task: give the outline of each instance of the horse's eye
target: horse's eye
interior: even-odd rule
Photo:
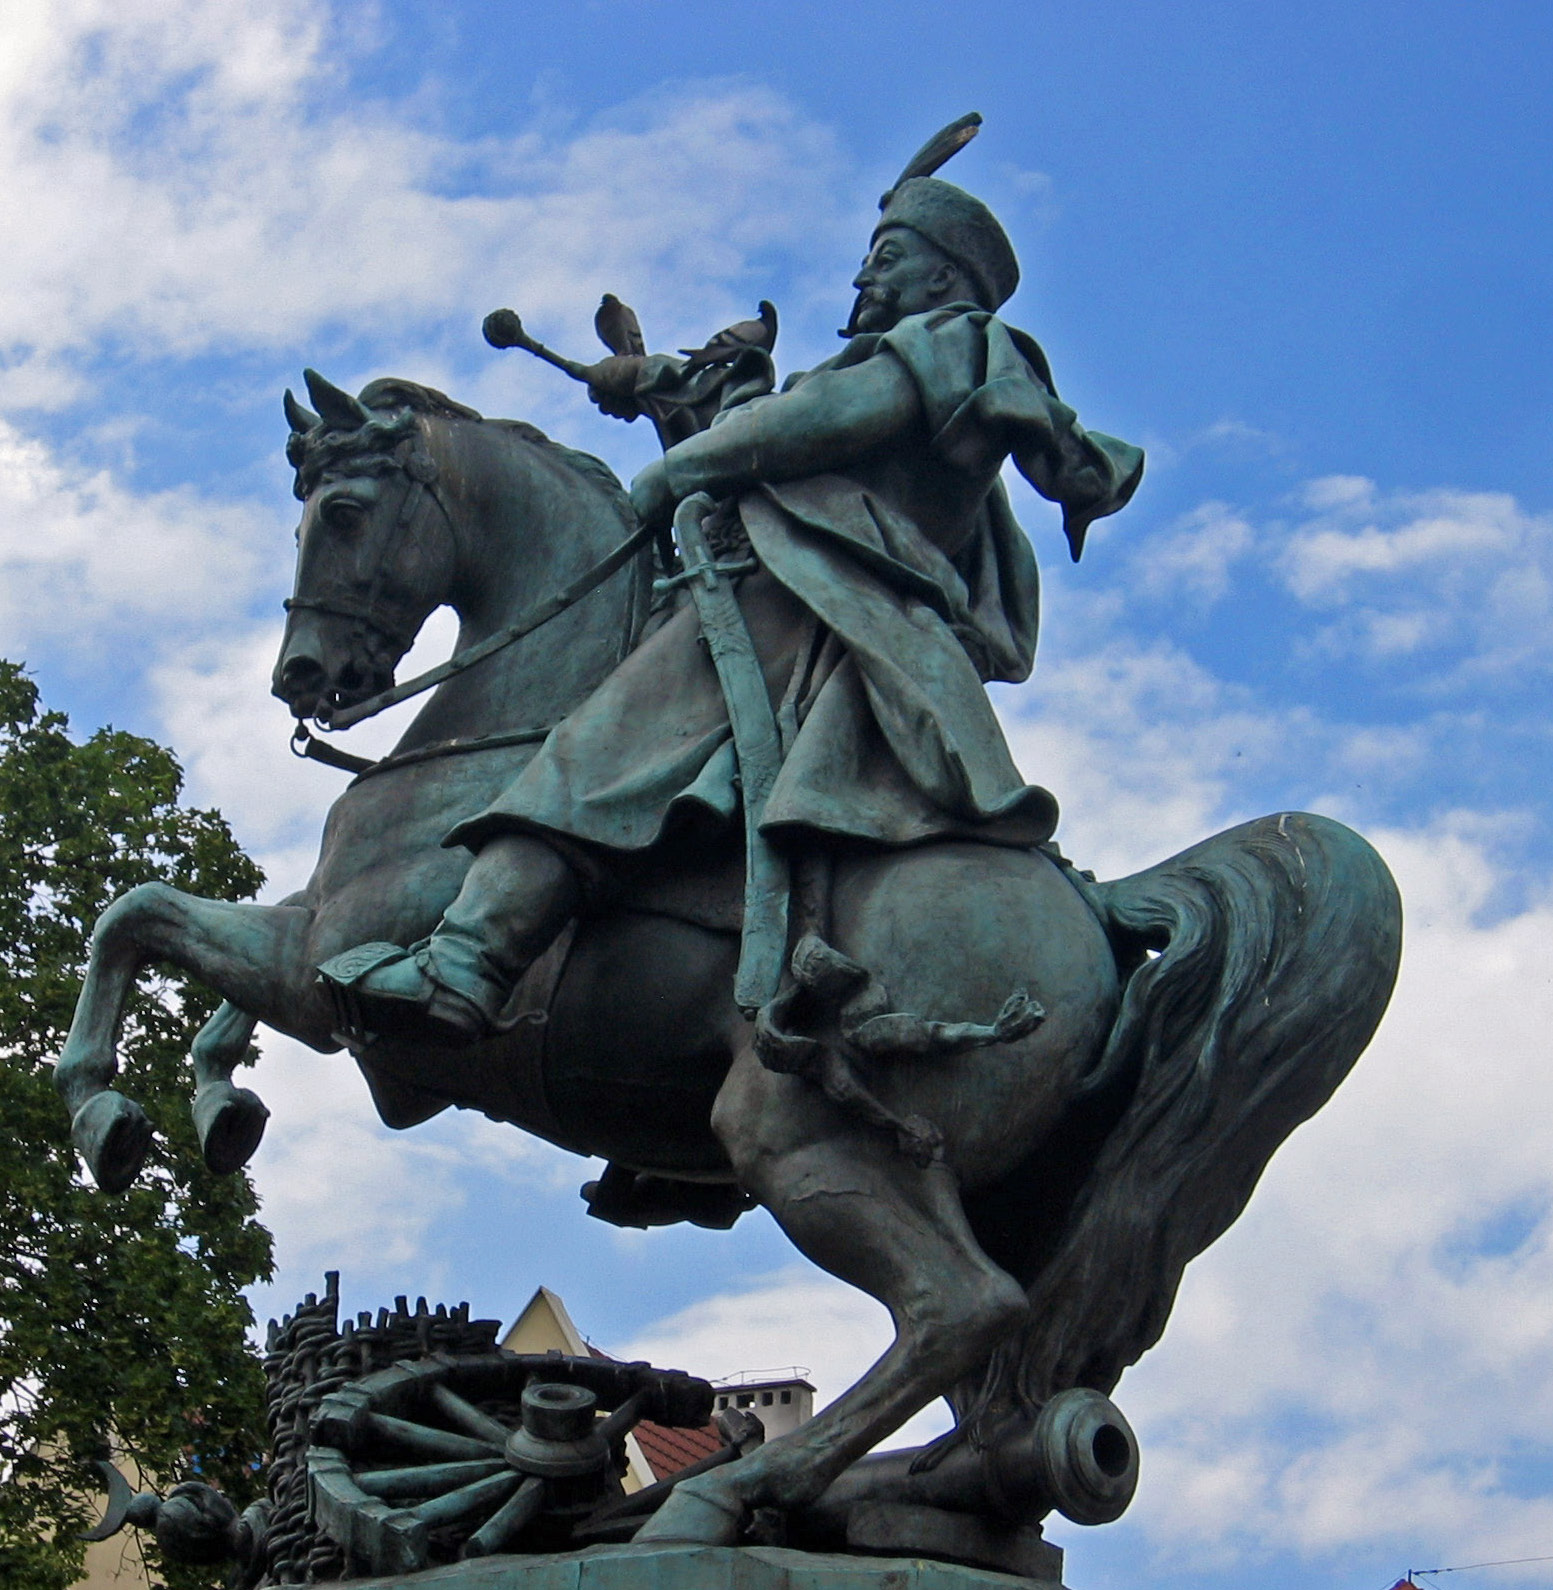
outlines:
[[[331,527],[344,531],[352,531],[360,527],[366,516],[366,510],[360,502],[348,497],[340,497],[331,501],[324,510],[324,517]]]

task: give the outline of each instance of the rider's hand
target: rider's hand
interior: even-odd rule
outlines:
[[[636,387],[645,358],[634,355],[617,355],[603,359],[588,367],[588,397],[607,415],[632,422],[642,411],[636,399]]]
[[[620,397],[606,390],[590,385],[587,389],[587,394],[591,401],[607,416],[623,420],[629,423],[640,417],[641,410],[632,399]]]
[[[670,484],[666,465],[661,458],[652,462],[635,477],[630,488],[631,503],[641,524],[662,528],[672,521],[676,500]]]

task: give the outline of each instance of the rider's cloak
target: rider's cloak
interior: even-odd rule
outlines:
[[[1060,504],[1075,557],[1089,522],[1124,505],[1142,473],[1141,451],[1083,428],[1055,396],[1044,354],[1031,338],[974,306],[960,305],[905,318],[887,333],[858,336],[821,370],[895,357],[911,375],[923,401],[920,432],[838,472],[752,487],[738,498],[734,535],[760,563],[738,586],[782,732],[784,758],[761,828],[776,838],[814,832],[896,846],[950,836],[1029,846],[1052,837],[1058,809],[1050,792],[1025,782],[1013,763],[984,686],[987,680],[1023,681],[1034,666],[1039,582],[1032,547],[1014,518],[997,472],[1009,455],[1039,493]],[[728,714],[693,608],[687,599],[558,727],[495,803],[450,833],[447,843],[478,847],[495,833],[523,831],[618,852],[640,852],[686,821],[737,816],[740,790]],[[747,396],[747,403],[782,403],[781,395]]]

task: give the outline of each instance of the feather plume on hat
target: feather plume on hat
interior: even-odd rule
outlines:
[[[983,307],[994,311],[1010,297],[1020,281],[1017,260],[1007,236],[987,205],[958,187],[932,175],[977,135],[983,119],[974,111],[941,129],[912,157],[891,189],[880,200],[881,217],[873,237],[888,227],[903,226],[926,238],[966,272]]]

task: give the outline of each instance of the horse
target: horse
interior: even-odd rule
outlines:
[[[1400,959],[1400,901],[1384,862],[1360,836],[1325,817],[1285,812],[1244,824],[1132,877],[1097,883],[1048,846],[1024,850],[958,839],[893,852],[856,846],[833,857],[825,954],[795,950],[789,996],[806,1001],[815,1043],[849,1078],[772,1067],[732,992],[740,925],[738,833],[672,846],[592,902],[526,976],[505,1030],[464,1050],[342,1032],[316,967],[363,941],[414,942],[434,929],[472,858],[442,838],[504,788],[544,734],[606,677],[675,598],[653,595],[653,551],[608,467],[517,421],[491,420],[413,381],[377,380],[354,397],[308,372],[313,412],[285,395],[301,513],[297,575],[273,686],[300,719],[341,717],[392,688],[395,668],[432,610],[450,604],[460,620],[457,657],[483,660],[447,672],[392,753],[357,776],[329,811],[316,870],[302,891],[275,905],[209,901],[151,883],[114,901],[96,925],[79,1005],[55,1072],[79,1148],[100,1187],[127,1186],[149,1141],[144,1112],[113,1089],[117,1021],[131,982],[148,962],[170,962],[226,1001],[193,1044],[194,1114],[212,1168],[234,1170],[256,1148],[265,1110],[230,1078],[259,1022],[324,1053],[350,1047],[385,1124],[404,1129],[452,1105],[471,1107],[612,1167],[589,1191],[597,1214],[637,1223],[685,1215],[721,1226],[758,1201],[811,1261],[883,1302],[895,1323],[893,1344],[855,1385],[803,1427],[675,1489],[637,1538],[736,1542],[754,1517],[809,1518],[817,1531],[855,1501],[880,1495],[1029,1520],[1051,1505],[1015,1482],[1041,1414],[1076,1387],[1104,1394],[1162,1331],[1185,1265],[1236,1218],[1276,1145],[1327,1098],[1372,1037]],[[911,1415],[941,1395],[957,1413],[952,1435],[917,1453],[866,1456]],[[1029,1020],[988,1026],[1012,987],[1026,991]],[[560,592],[546,623],[514,638],[539,594]]]

